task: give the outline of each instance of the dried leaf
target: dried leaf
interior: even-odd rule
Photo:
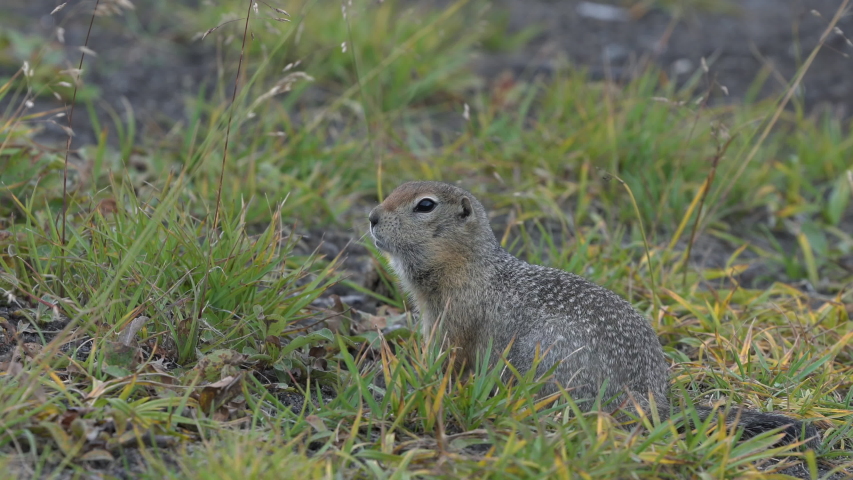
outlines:
[[[387,317],[383,316],[372,315],[361,311],[361,317],[356,325],[356,331],[359,333],[370,331],[381,330],[387,326]]]
[[[212,414],[217,409],[239,394],[242,390],[243,371],[236,375],[226,377],[219,381],[203,387],[198,399],[200,407],[204,411]]]
[[[402,314],[404,315],[404,312],[398,308],[388,305],[382,305],[377,308],[377,315],[384,316],[398,316]]]
[[[626,9],[621,7],[593,2],[582,1],[578,4],[576,8],[577,13],[582,17],[593,19],[598,21],[609,22],[625,22],[630,20],[630,12]]]
[[[86,400],[94,399],[98,398],[106,392],[106,388],[109,386],[107,383],[94,378],[91,379],[92,385],[92,391],[86,395]]]
[[[280,337],[271,335],[268,335],[265,339],[265,343],[269,345],[272,345],[278,348],[281,348],[281,341]]]
[[[106,461],[111,462],[115,460],[112,454],[105,450],[101,449],[94,449],[82,455],[79,459],[85,461]]]
[[[59,75],[63,75],[67,74],[72,77],[75,81],[76,82],[79,78],[83,72],[83,70],[82,69],[72,68],[68,68],[70,69],[63,70],[57,73],[61,74]]]
[[[135,336],[140,328],[148,319],[148,317],[141,316],[136,319],[119,334],[119,342],[127,345],[131,344],[126,342],[131,339],[135,340]],[[115,212],[119,209],[115,200],[111,198],[100,200],[96,208],[102,215],[106,216]],[[134,325],[137,321],[141,322],[139,326]],[[123,335],[127,335],[129,337],[127,341]],[[140,320],[140,318],[145,320]]]
[[[118,337],[118,342],[126,346],[136,346],[136,335],[149,319],[147,316],[139,316],[130,322],[120,333]],[[107,214],[116,211],[117,207],[114,199],[104,199],[99,203],[98,208],[101,213],[106,215]]]
[[[79,408],[71,407],[60,415],[56,420],[56,422],[66,428],[70,426],[72,422],[80,416],[81,411]]]
[[[85,46],[80,46],[79,49],[83,54],[88,55],[95,57],[97,57],[97,53],[89,48]]]
[[[10,322],[4,317],[0,317],[0,326],[6,331],[4,343],[10,343],[11,340],[17,338],[17,330],[14,325]]]
[[[309,349],[308,354],[309,357],[320,358],[324,358],[327,353],[327,348],[320,346],[314,346]]]
[[[309,415],[304,418],[317,432],[325,432],[329,430],[325,425],[322,419],[316,415]]]
[[[40,354],[43,348],[43,345],[36,343],[23,343],[21,346],[23,353],[29,358],[34,358]]]
[[[48,123],[54,124],[65,132],[67,136],[72,137],[74,136],[74,133],[72,129],[64,125],[62,125],[52,120],[48,120]]]
[[[233,350],[217,350],[208,354],[199,360],[197,364],[190,373],[190,375],[199,376],[200,380],[206,382],[216,382],[230,375],[235,374],[239,371],[238,366],[246,360],[247,356]]]
[[[206,37],[207,36],[218,28],[218,25],[217,27],[213,27],[209,29],[202,34],[201,38],[202,42]]]
[[[23,371],[23,365],[19,362],[13,359],[7,362],[0,363],[0,372],[5,372],[5,375],[11,376],[15,376],[19,374]]]

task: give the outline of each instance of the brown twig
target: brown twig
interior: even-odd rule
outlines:
[[[685,288],[687,279],[687,267],[701,217],[706,198],[709,191],[714,180],[717,167],[721,159],[737,135],[736,134],[729,137],[725,144],[718,144],[716,153],[712,160],[712,164],[708,176],[702,186],[702,192],[696,217],[691,230],[691,235],[687,247],[684,259],[682,265],[682,284]]]
[[[213,240],[219,220],[222,191],[224,179],[224,172],[227,160],[227,155],[234,110],[234,106],[239,85],[239,80],[245,51],[246,39],[248,35],[248,26],[254,2],[254,0],[249,0],[245,22],[239,59],[234,85],[228,119],[219,179],[217,193],[214,216],[210,231],[211,237],[208,249],[207,267],[203,279],[202,293],[201,298],[202,302],[198,312],[198,317],[200,318],[205,306],[204,301],[208,284],[213,245]]]
[[[798,71],[776,108],[772,116],[766,123],[758,139],[754,144],[739,168],[724,188],[722,192],[715,200],[713,209],[719,208],[748,166],[757,155],[764,142],[777,123],[787,105],[799,88],[806,73],[810,68],[818,54],[825,45],[827,39],[835,30],[838,23],[846,13],[851,0],[844,0],[836,11],[834,16],[828,23],[817,44]]]
[[[281,332],[281,336],[293,334],[308,330],[313,327],[319,324],[327,321],[333,318],[344,315],[352,310],[352,307],[347,307],[344,311],[337,313],[337,312],[326,317],[320,319],[308,325],[285,330]]]
[[[229,111],[229,117],[226,129],[226,134],[217,193],[214,218],[212,227],[214,231],[218,223],[220,208],[222,188],[227,157],[228,148],[233,117],[234,106],[239,85],[239,80],[244,56],[246,40],[248,32],[248,26],[252,9],[253,0],[249,0],[247,14],[245,21],[244,31],[241,48],[232,96],[231,103],[231,107]]]
[[[66,256],[64,250],[66,243],[67,203],[67,185],[68,161],[73,134],[72,123],[77,94],[79,86],[79,82],[82,75],[82,68],[96,13],[101,0],[96,0],[84,44],[84,48],[81,52],[81,56],[74,84],[73,94],[68,116],[68,136],[65,149],[63,177],[62,214],[61,237],[61,247],[63,254],[60,259],[59,278],[59,292],[60,296],[64,296],[64,283],[65,261]]]

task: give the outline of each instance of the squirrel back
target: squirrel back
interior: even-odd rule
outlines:
[[[582,410],[591,410],[602,392],[606,411],[632,410],[636,405],[648,412],[651,398],[661,419],[670,416],[668,365],[659,340],[648,320],[619,295],[576,275],[560,270],[526,263],[503,249],[492,231],[486,211],[475,197],[461,188],[438,182],[408,182],[398,187],[369,214],[370,231],[377,248],[385,252],[402,285],[420,311],[425,339],[435,327],[439,338],[457,351],[457,359],[470,369],[475,365],[477,357],[487,353],[494,360],[509,346],[507,360],[522,374],[532,369],[538,353],[537,377],[555,366],[552,381],[538,394],[545,395],[559,391],[557,384],[567,389]],[[805,427],[806,437],[816,437],[815,428],[781,415],[741,410],[731,414],[726,423],[737,421],[746,437],[775,428],[785,428],[787,442],[797,440]],[[701,419],[713,414],[712,409],[697,407]]]

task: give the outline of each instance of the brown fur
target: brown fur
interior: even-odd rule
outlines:
[[[605,409],[612,412],[621,406],[637,405],[648,412],[652,399],[661,418],[670,416],[668,365],[661,346],[648,320],[620,296],[581,277],[563,271],[529,264],[514,257],[500,246],[490,226],[485,209],[469,192],[448,184],[433,182],[411,182],[401,185],[370,213],[371,233],[377,246],[387,254],[404,289],[409,293],[421,314],[424,338],[428,338],[438,320],[438,337],[459,351],[457,357],[470,368],[479,356],[489,353],[494,360],[509,346],[508,361],[522,373],[533,369],[535,351],[543,352],[535,373],[541,375],[554,366],[554,378],[539,394],[555,393],[559,385],[568,389],[581,408],[588,410],[596,406],[596,398],[602,390],[606,401],[613,400]],[[806,437],[818,437],[814,427],[781,415],[742,410],[733,412],[726,421],[737,421],[747,437],[773,428],[784,428],[787,442],[795,440],[804,428]],[[437,203],[433,211],[416,211],[416,205],[427,196]],[[714,414],[710,408],[698,408],[701,419]]]

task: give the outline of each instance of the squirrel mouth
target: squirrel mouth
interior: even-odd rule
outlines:
[[[372,227],[370,229],[370,233],[373,239],[374,243],[375,246],[381,250],[385,251],[389,251],[387,246],[377,235],[374,231]]]

